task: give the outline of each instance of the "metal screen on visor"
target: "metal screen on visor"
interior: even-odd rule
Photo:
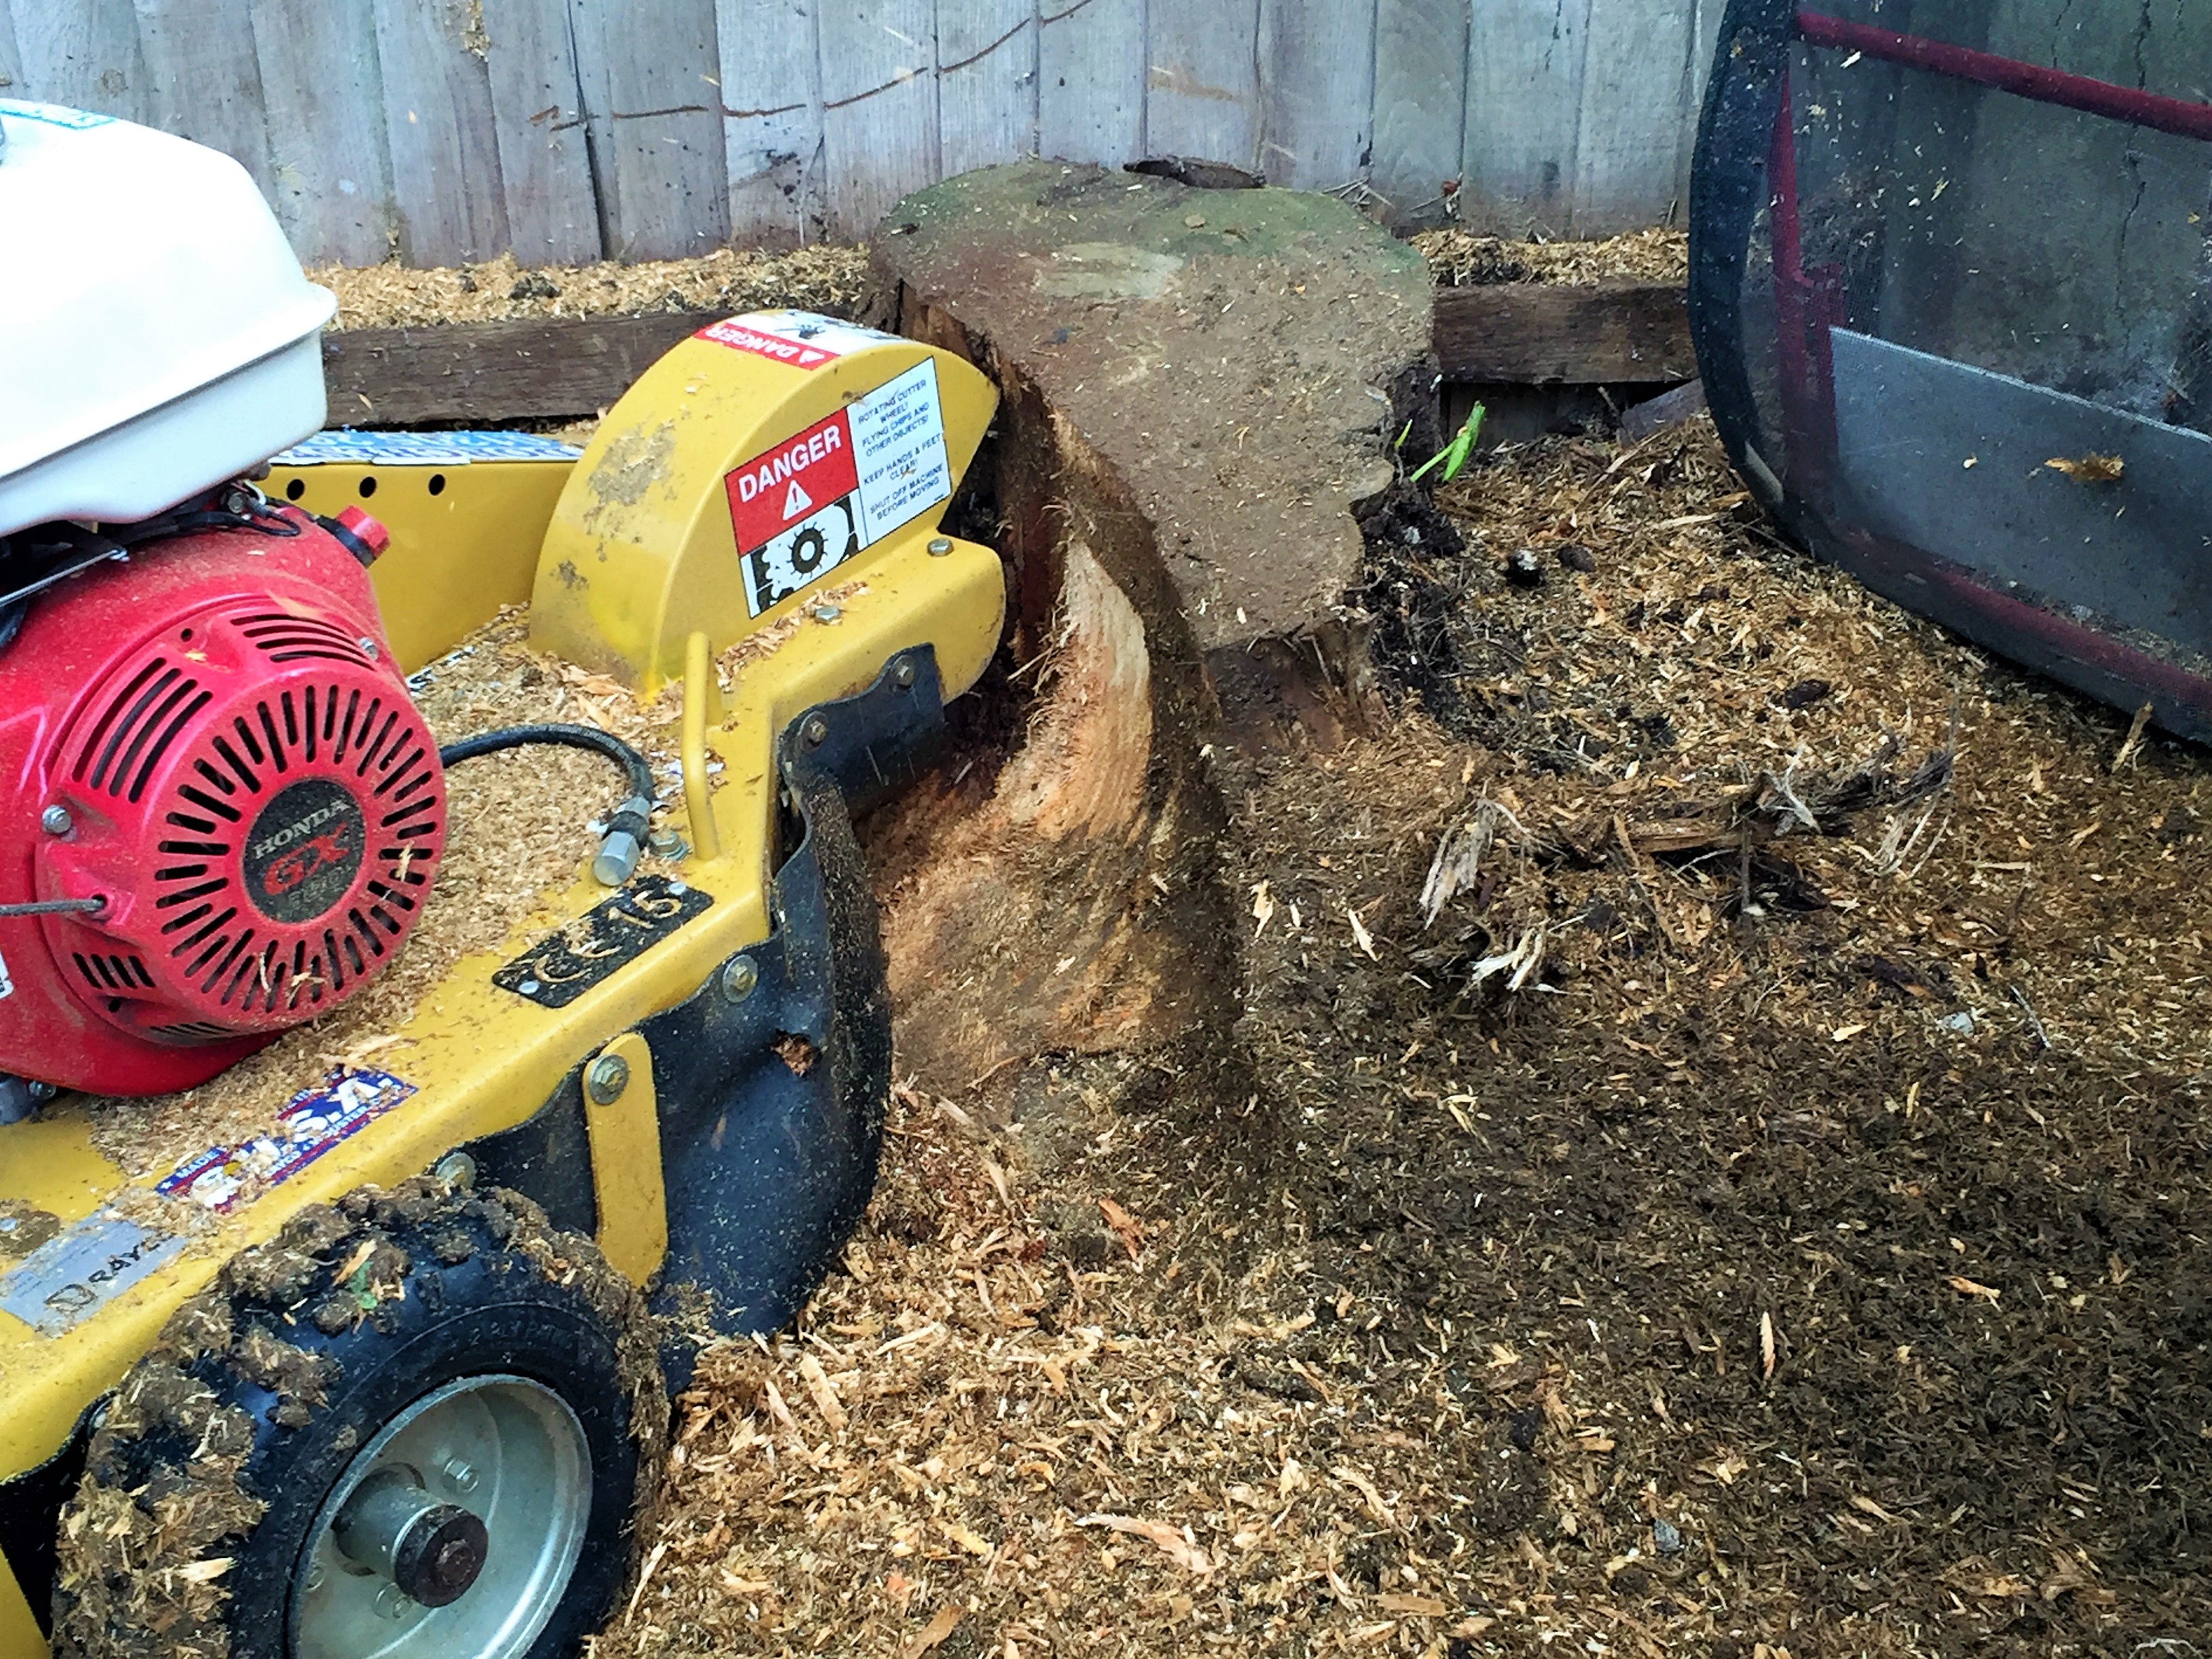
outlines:
[[[2197,0],[1826,0],[1819,7],[1733,0],[1704,115],[1692,189],[1692,318],[1710,402],[1739,469],[1801,538],[1892,598],[2094,696],[2130,708],[2148,702],[2167,729],[2212,740],[2212,8]]]

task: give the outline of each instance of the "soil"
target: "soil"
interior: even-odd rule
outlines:
[[[1444,669],[1379,638],[1385,721],[1369,737],[1220,757],[1228,882],[1249,933],[1235,1053],[1045,1057],[983,1079],[909,1079],[894,1102],[884,1180],[866,1224],[796,1333],[712,1351],[684,1400],[665,1520],[641,1589],[599,1653],[1424,1655],[2117,1655],[2186,1650],[2212,1623],[2200,1520],[2212,1491],[2203,890],[2212,874],[2206,759],[1993,662],[1775,542],[1740,495],[1703,422],[1626,449],[1601,438],[1558,439],[1484,458],[1442,496],[1465,542],[1424,553],[1413,639],[1449,645]],[[1523,549],[1537,554],[1534,587],[1504,574]]]

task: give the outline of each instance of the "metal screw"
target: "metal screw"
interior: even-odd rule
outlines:
[[[842,609],[836,604],[819,604],[814,608],[813,614],[817,621],[825,624],[836,623],[842,617]]]
[[[28,1086],[28,1092],[33,1101],[42,1103],[52,1100],[58,1092],[58,1085],[45,1080],[33,1080]]]
[[[587,1092],[592,1103],[599,1105],[611,1104],[621,1097],[629,1084],[630,1069],[628,1061],[618,1054],[603,1054],[592,1064],[586,1077]]]
[[[953,543],[945,538],[937,538],[930,540],[927,544],[926,550],[930,557],[947,557],[953,551]]]
[[[477,1175],[477,1166],[472,1156],[465,1152],[455,1152],[448,1154],[439,1161],[433,1170],[433,1179],[449,1188],[465,1189],[472,1188]]]
[[[915,683],[916,672],[915,666],[910,661],[902,660],[895,666],[892,678],[900,688],[910,688]]]
[[[322,1562],[319,1560],[311,1565],[306,1584],[307,1590],[311,1594],[319,1591],[326,1581],[326,1571]]]
[[[374,1603],[376,1612],[388,1620],[398,1620],[403,1619],[414,1604],[410,1597],[395,1583],[387,1583],[379,1590]]]
[[[750,995],[758,984],[759,975],[757,965],[749,956],[741,954],[733,957],[725,964],[720,975],[720,989],[725,999],[732,1004],[740,1003]]]
[[[818,716],[809,719],[801,731],[803,737],[808,746],[816,746],[825,741],[829,734],[829,729],[825,720]]]
[[[356,644],[365,655],[373,659],[376,658],[379,653],[377,643],[373,637],[363,636],[356,640]]]
[[[41,827],[47,835],[58,836],[67,835],[73,829],[73,817],[66,807],[56,803],[45,808],[40,817]]]
[[[480,1475],[464,1458],[453,1457],[444,1463],[442,1472],[448,1483],[457,1491],[465,1494],[474,1492],[480,1484]]]

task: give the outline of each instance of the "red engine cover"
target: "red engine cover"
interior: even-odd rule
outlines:
[[[0,770],[14,797],[0,805],[0,901],[104,896],[105,911],[0,921],[9,990],[0,994],[0,1070],[99,1093],[143,1093],[187,1087],[356,993],[398,951],[422,910],[444,843],[446,802],[435,745],[388,657],[368,577],[345,547],[290,509],[295,537],[228,530],[155,544],[40,599],[0,662]]]

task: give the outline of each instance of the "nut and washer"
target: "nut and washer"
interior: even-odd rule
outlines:
[[[433,1169],[433,1179],[451,1189],[465,1190],[472,1187],[477,1178],[477,1168],[474,1158],[465,1151],[447,1153]]]
[[[739,954],[726,963],[720,973],[720,984],[722,996],[732,1004],[740,1003],[748,998],[758,985],[759,975],[757,964],[748,955]]]
[[[808,746],[816,746],[824,742],[829,735],[829,728],[825,720],[818,715],[808,720],[802,729],[802,735]]]
[[[73,817],[66,807],[58,803],[45,808],[40,816],[40,826],[47,835],[58,836],[67,835],[74,827]]]
[[[943,557],[950,556],[953,550],[953,544],[949,538],[933,538],[927,543],[926,550],[931,557]]]
[[[914,664],[908,660],[902,660],[895,665],[892,677],[895,683],[901,688],[910,688],[915,684],[917,676]]]
[[[630,1070],[628,1061],[618,1054],[601,1054],[588,1068],[586,1080],[586,1092],[592,1104],[610,1105],[622,1096],[629,1082]]]

